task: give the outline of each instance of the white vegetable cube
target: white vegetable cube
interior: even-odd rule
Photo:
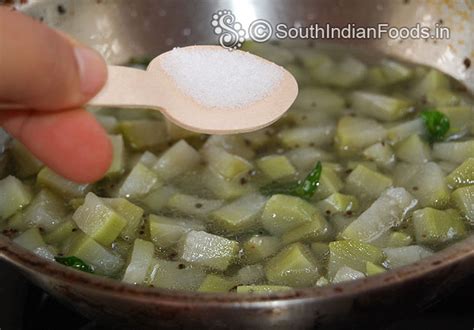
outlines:
[[[171,261],[159,259],[154,261],[154,265],[151,267],[150,278],[150,282],[154,287],[175,290],[192,291],[196,291],[200,286],[206,276],[206,274],[202,268],[183,263],[179,261]]]
[[[136,284],[142,284],[144,281],[151,263],[153,259],[154,251],[154,246],[151,242],[139,239],[136,239],[134,243],[130,261],[125,271],[122,281],[129,283]]]
[[[342,266],[336,273],[333,278],[332,283],[340,283],[342,282],[354,280],[366,277],[364,273],[358,271],[346,266]]]
[[[119,197],[134,198],[138,198],[144,196],[152,190],[160,187],[162,183],[156,174],[146,166],[139,162],[134,167],[120,187],[118,193]]]
[[[28,188],[21,181],[16,178],[12,176],[8,176],[0,181],[0,220],[6,219],[22,208],[30,203],[32,197],[30,192]]]
[[[269,155],[271,156],[266,156],[257,160],[257,165],[262,172],[266,174],[270,178],[274,180],[295,175],[296,170],[286,156],[280,155]]]
[[[181,213],[186,215],[195,217],[204,218],[211,212],[218,209],[222,206],[223,202],[222,200],[215,200],[199,198],[192,195],[183,194],[179,193],[175,193],[169,199],[166,204],[166,206]]]
[[[211,213],[212,225],[216,227],[216,229],[227,233],[237,233],[257,227],[258,223],[258,218],[266,202],[267,198],[259,194],[254,193],[240,198]]]
[[[424,247],[417,245],[409,245],[411,246],[398,247],[394,247],[384,248],[383,251],[387,258],[384,264],[390,269],[400,267],[416,262],[433,254],[433,251]]]
[[[395,156],[391,146],[386,143],[380,142],[365,149],[363,152],[364,157],[369,161],[373,161],[379,166],[390,169],[395,161]]]
[[[46,244],[38,228],[37,227],[33,227],[24,232],[14,239],[13,241],[24,248],[30,251],[33,251],[39,247],[43,247],[47,245]]]
[[[117,273],[123,267],[123,261],[120,256],[119,256],[105,248],[90,237],[79,231],[74,236],[67,244],[64,251],[65,255],[74,256],[79,258],[93,267],[95,273],[109,276]]]
[[[433,162],[427,162],[429,163],[409,166],[398,165],[395,171],[396,184],[404,187],[416,197],[422,207],[428,207],[442,208],[448,204],[450,199],[450,193],[442,170],[439,165]]]
[[[391,228],[400,224],[405,217],[417,204],[417,200],[403,188],[389,188],[365,211],[344,230],[341,235],[346,239],[352,239],[367,242],[373,241],[385,233]]]
[[[160,178],[165,180],[169,180],[190,170],[198,165],[200,161],[200,157],[199,153],[184,140],[180,140],[170,148],[159,158],[158,162],[154,165],[153,170],[157,172]]]
[[[215,270],[222,271],[226,270],[238,253],[239,247],[238,242],[234,241],[215,235],[207,233],[203,231],[189,231],[182,239],[179,245],[179,255],[181,259],[196,265],[207,267]]]
[[[162,216],[159,216],[151,214],[148,219],[150,236],[152,240],[155,245],[161,248],[168,248],[176,245],[183,235],[187,233],[192,230],[203,230],[204,226],[199,222],[191,221],[183,219],[179,219]]]
[[[109,245],[116,239],[127,224],[127,221],[110,207],[105,204],[102,200],[93,193],[89,193],[86,197],[83,205],[77,209],[73,215],[73,219],[79,228],[98,242],[104,245]]]
[[[474,157],[474,140],[467,140],[469,141],[455,142],[445,142],[435,143],[433,146],[433,157],[439,159],[457,163],[461,163],[468,158]]]
[[[299,127],[282,130],[278,135],[279,140],[285,147],[290,148],[295,148],[307,146],[323,146],[332,143],[334,136],[335,132],[335,128],[333,124],[323,126],[319,127]]]
[[[55,228],[64,221],[64,219],[68,211],[63,200],[58,196],[46,189],[43,189],[35,196],[22,215],[23,221],[30,226],[39,226],[47,232],[49,232]]]

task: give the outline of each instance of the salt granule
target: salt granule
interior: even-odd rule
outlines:
[[[283,77],[283,69],[278,65],[264,61],[249,53],[238,51],[229,51],[225,49],[188,49],[176,48],[170,52],[162,56],[162,68],[176,83],[179,89],[185,94],[191,97],[197,102],[206,107],[229,108],[245,107],[268,96],[273,89],[277,87]]]

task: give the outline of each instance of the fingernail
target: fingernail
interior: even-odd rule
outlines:
[[[98,92],[105,82],[106,78],[106,66],[104,61],[98,53],[91,49],[84,47],[79,46],[74,48],[74,51],[78,67],[80,78],[80,85],[82,94],[86,95],[93,95]]]

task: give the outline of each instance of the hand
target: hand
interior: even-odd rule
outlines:
[[[14,110],[6,108],[0,108],[0,125],[9,133],[20,141],[38,158],[60,175],[77,182],[92,182],[100,179],[109,167],[112,157],[112,147],[104,129],[97,123],[92,115],[80,107],[99,91],[106,81],[107,71],[105,63],[98,53],[75,42],[67,37],[24,15],[6,8],[0,8],[0,104],[14,104],[24,106],[27,110]]]

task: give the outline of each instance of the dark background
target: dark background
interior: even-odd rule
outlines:
[[[27,281],[14,268],[0,261],[0,330],[110,330],[106,328],[100,327],[64,306]],[[449,297],[439,302],[425,311],[408,315],[403,319],[398,320],[394,323],[376,327],[377,329],[388,330],[442,330],[457,330],[474,329],[474,276],[455,289]],[[354,326],[347,329],[356,329]],[[365,326],[364,330],[371,329]]]

